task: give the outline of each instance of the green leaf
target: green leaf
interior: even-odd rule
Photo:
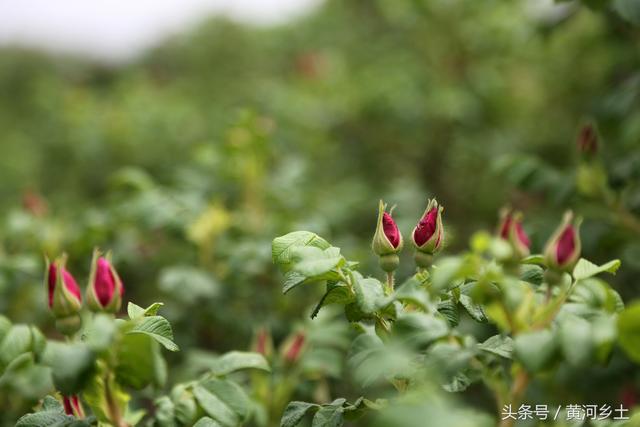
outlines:
[[[572,365],[578,367],[586,365],[590,361],[593,352],[592,331],[590,323],[586,320],[573,315],[564,316],[560,325],[559,334],[562,351],[567,361]]]
[[[338,427],[343,425],[344,419],[344,409],[342,405],[345,400],[343,399],[339,399],[330,405],[322,405],[322,406],[315,415],[312,422],[312,427]]]
[[[11,322],[4,316],[0,315],[0,342],[1,344],[3,340],[6,335],[9,331],[11,327]]]
[[[514,343],[512,338],[508,336],[498,335],[494,335],[482,343],[478,345],[478,348],[483,351],[494,354],[507,359],[511,359],[513,351]]]
[[[252,401],[243,389],[235,382],[227,380],[216,379],[212,379],[201,384],[201,386],[224,402],[240,419],[242,421],[246,420],[249,416],[252,405]]]
[[[155,409],[155,417],[157,422],[160,427],[176,427],[175,416],[175,407],[171,399],[167,396],[162,396],[154,401]]]
[[[292,269],[286,272],[283,285],[283,293],[287,293],[292,289],[299,285],[320,282],[328,280],[332,280],[336,281],[340,279],[339,274],[333,269],[345,263],[344,259],[340,254],[338,248],[331,247],[324,250],[314,247],[298,247],[291,250]]]
[[[52,396],[48,395],[43,400],[42,407],[43,411],[57,411],[62,413],[64,412],[64,408],[62,404],[59,400]]]
[[[617,324],[618,328],[619,342],[621,346],[625,351],[629,357],[637,363],[640,363],[640,301],[636,301],[619,314]]]
[[[75,420],[75,418],[64,414],[64,413],[57,410],[47,410],[40,412],[24,415],[16,422],[15,427],[41,427],[62,426]]]
[[[201,418],[195,423],[193,427],[222,427],[221,424],[220,424],[211,418],[207,417],[202,417],[204,418]]]
[[[453,300],[450,299],[439,302],[437,308],[438,312],[446,319],[451,327],[456,327],[459,323],[460,319],[457,304]]]
[[[516,337],[514,343],[514,352],[517,359],[520,360],[527,370],[531,372],[535,372],[541,370],[553,357],[557,348],[557,341],[555,335],[549,330],[542,330],[538,331],[524,333]]]
[[[327,285],[327,290],[312,312],[311,317],[313,319],[317,316],[322,307],[332,304],[337,304],[346,305],[352,303],[355,297],[349,287],[343,283],[333,283],[329,282]]]
[[[32,343],[32,333],[29,327],[30,326],[18,324],[10,327],[0,345],[0,366],[6,366],[14,359],[22,354],[30,351]]]
[[[281,419],[280,427],[294,427],[298,425],[305,415],[309,412],[318,410],[320,406],[316,404],[306,402],[294,401],[288,404]]]
[[[437,317],[431,314],[416,312],[410,312],[408,313],[402,313],[394,324],[393,329],[396,334],[408,343],[419,346],[427,345],[438,339],[448,335],[449,331],[449,327],[447,321],[440,317]]]
[[[294,248],[301,247],[305,247],[309,246],[321,249],[326,249],[330,247],[330,244],[316,234],[308,231],[296,231],[274,239],[272,243],[272,258],[274,263],[279,265],[286,270],[288,265],[291,263],[291,253]]]
[[[536,265],[525,265],[521,274],[520,277],[521,280],[532,284],[537,286],[541,285],[543,281],[544,271],[542,268]]]
[[[535,254],[524,258],[521,261],[522,264],[530,264],[534,265],[545,266],[546,264],[545,258],[543,255],[539,254]]]
[[[381,282],[374,278],[363,278],[359,273],[354,272],[353,276],[354,280],[353,287],[355,294],[355,301],[359,309],[362,313],[367,315],[372,314],[384,305],[384,290]]]
[[[160,302],[155,302],[149,306],[145,309],[131,302],[128,303],[127,311],[131,320],[146,316],[155,316],[159,310],[164,304]]]
[[[116,329],[116,325],[112,317],[106,314],[96,314],[87,328],[83,336],[84,340],[91,349],[98,352],[108,349],[112,344]]]
[[[613,8],[626,20],[630,22],[635,25],[640,25],[640,0],[613,0]]]
[[[239,370],[250,369],[257,369],[269,372],[270,370],[268,363],[262,355],[258,353],[234,351],[225,354],[217,359],[211,369],[212,373],[218,376],[223,376]]]
[[[152,383],[160,385],[162,378],[158,378],[158,372],[161,368],[156,365],[160,362],[156,356],[161,352],[158,343],[150,336],[143,334],[124,334],[117,349],[117,360],[116,371],[118,379],[121,383],[136,389],[141,389]]]
[[[421,308],[426,311],[431,306],[429,298],[424,286],[428,281],[428,276],[423,273],[417,273],[399,286],[395,293],[395,298],[400,301],[413,304]]]
[[[577,280],[583,280],[587,278],[591,277],[603,272],[608,272],[612,274],[615,274],[622,262],[618,259],[610,261],[600,266],[598,266],[583,258],[581,258],[578,262],[574,268],[572,275]]]
[[[165,318],[161,316],[151,316],[149,317],[145,317],[130,330],[127,334],[144,334],[149,336],[154,339],[170,351],[178,351],[179,347],[173,342],[173,334],[171,326]]]
[[[79,393],[90,380],[95,369],[95,355],[87,345],[78,343],[69,344],[57,342],[49,342],[43,356],[43,363],[51,368],[52,375],[55,386],[59,391],[65,395],[70,395]]]
[[[225,427],[235,427],[240,423],[240,419],[236,413],[218,396],[210,391],[202,385],[198,384],[193,387],[193,392],[199,404],[208,415]]]
[[[475,321],[483,323],[488,321],[487,317],[482,306],[473,302],[473,300],[470,296],[465,294],[461,294],[459,298],[460,303],[467,312]]]

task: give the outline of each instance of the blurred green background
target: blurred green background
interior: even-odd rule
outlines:
[[[180,348],[200,348],[218,352],[248,348],[257,327],[269,326],[277,343],[304,323],[321,289],[308,289],[285,298],[270,257],[271,238],[295,229],[309,229],[327,238],[352,258],[363,260],[367,273],[377,274],[375,261],[366,250],[374,229],[379,198],[396,205],[395,216],[406,237],[423,211],[427,197],[436,196],[444,207],[448,251],[464,250],[474,229],[494,229],[499,208],[507,203],[525,212],[525,226],[538,252],[567,207],[586,217],[582,233],[585,256],[597,262],[619,257],[624,264],[614,283],[626,301],[638,296],[640,261],[640,31],[604,1],[602,10],[568,2],[554,7],[533,2],[494,0],[470,2],[434,0],[402,1],[329,1],[309,15],[278,27],[256,28],[217,18],[172,39],[132,63],[114,67],[73,58],[5,48],[0,55],[0,312],[16,322],[33,322],[53,335],[42,283],[43,257],[68,252],[70,270],[84,283],[94,245],[111,250],[126,287],[125,298],[143,306],[163,300]],[[601,138],[599,158],[611,193],[606,197],[580,190],[576,133],[585,118],[596,121]],[[8,423],[40,396],[25,384],[0,386],[0,420]],[[623,380],[638,385],[637,370],[622,361],[597,379],[603,391],[617,393]],[[183,352],[169,361],[179,367],[188,356]],[[413,267],[407,258],[401,267],[407,272]]]

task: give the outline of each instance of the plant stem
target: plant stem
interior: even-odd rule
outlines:
[[[516,376],[514,380],[509,394],[508,403],[513,408],[519,406],[530,381],[530,377],[529,376],[524,369],[521,369]],[[508,418],[500,420],[499,427],[512,427],[515,423],[515,419],[511,418]]]
[[[112,390],[110,386],[111,382],[111,374],[107,374],[104,379],[105,387],[105,397],[107,402],[107,406],[108,416],[110,420],[115,427],[129,427],[122,417],[119,407],[113,395]]]
[[[387,272],[387,280],[386,284],[387,290],[387,294],[391,294],[393,292],[394,288],[394,273],[392,272]]]

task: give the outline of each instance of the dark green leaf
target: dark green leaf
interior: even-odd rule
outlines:
[[[280,427],[293,427],[297,426],[306,414],[311,411],[315,411],[319,409],[319,405],[307,402],[293,401],[288,404],[281,419],[280,423]]]
[[[164,346],[168,351],[178,351],[179,349],[177,345],[173,342],[173,334],[171,326],[165,318],[160,316],[143,317],[131,330],[126,333],[131,334],[144,334],[149,336]]]
[[[218,376],[223,376],[236,371],[246,369],[257,369],[265,371],[270,371],[268,363],[262,355],[258,353],[234,351],[225,354],[217,359],[211,369],[212,373]]]

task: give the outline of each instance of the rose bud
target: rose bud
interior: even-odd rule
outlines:
[[[62,255],[51,264],[47,258],[46,262],[45,281],[48,292],[48,305],[56,320],[56,328],[62,333],[66,335],[70,335],[78,331],[81,326],[81,320],[79,314],[81,307],[81,292],[74,278],[65,268],[66,262],[66,255]]]
[[[271,335],[267,327],[262,327],[256,332],[252,346],[253,351],[263,355],[264,357],[268,358],[272,355],[273,351],[273,341]]]
[[[296,363],[299,359],[302,353],[306,341],[306,337],[304,332],[297,332],[293,337],[288,339],[283,346],[282,354],[284,359],[286,363],[292,364]]]
[[[90,310],[96,312],[104,312],[115,313],[120,309],[124,288],[121,280],[111,263],[111,257],[108,253],[106,258],[101,256],[100,251],[96,249],[94,252],[89,280],[89,284],[86,292],[87,304]]]
[[[513,251],[515,256],[519,259],[526,257],[530,254],[530,240],[527,235],[522,226],[522,214],[519,212],[514,212],[510,210],[504,210],[502,214],[502,219],[499,228],[499,237],[509,242]]]
[[[579,235],[580,219],[574,219],[573,213],[569,211],[565,215],[562,223],[548,241],[544,251],[547,267],[553,270],[564,271],[571,271],[574,266],[580,257],[581,247],[581,243]]]
[[[576,144],[579,152],[586,157],[592,157],[596,155],[598,151],[598,134],[595,125],[591,123],[585,123],[581,128],[579,132],[576,140]]]
[[[403,244],[402,236],[396,224],[391,215],[392,208],[388,214],[386,211],[386,206],[381,199],[379,206],[377,226],[372,243],[372,249],[374,253],[380,257],[380,265],[383,270],[387,272],[392,272],[399,266],[399,258],[397,254],[402,250]]]
[[[415,259],[418,266],[424,268],[428,268],[431,264],[433,255],[442,247],[444,236],[444,230],[442,220],[443,207],[439,205],[435,199],[430,199],[423,215],[412,232],[412,242],[416,249]]]
[[[75,416],[77,418],[84,418],[84,411],[81,403],[77,395],[73,395],[71,396],[63,396],[63,402],[64,410],[67,415]]]

